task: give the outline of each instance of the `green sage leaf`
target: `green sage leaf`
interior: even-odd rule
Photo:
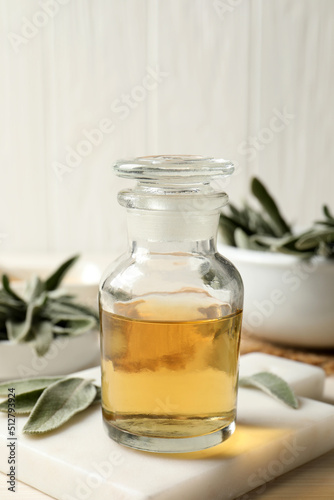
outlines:
[[[96,395],[94,399],[92,404],[99,403],[101,402],[102,395],[101,391],[101,387],[95,385],[96,391]]]
[[[45,303],[48,296],[44,293],[38,297],[34,300],[28,304],[25,321],[21,322],[14,322],[10,320],[6,321],[7,332],[9,340],[16,342],[22,342],[28,339],[29,334],[33,334],[31,330],[34,316],[41,309]]]
[[[70,299],[66,299],[62,298],[57,301],[60,303],[66,305],[70,307],[78,313],[79,312],[80,312],[87,316],[87,315],[90,316],[94,317],[97,321],[99,320],[99,316],[98,311],[88,306],[78,303],[72,302],[72,300]]]
[[[271,219],[274,225],[276,232],[276,236],[282,236],[287,233],[291,233],[291,229],[282,216],[277,205],[274,200],[260,180],[254,177],[251,183],[251,190],[254,195],[258,200],[268,215]]]
[[[44,290],[44,286],[41,280],[36,276],[34,276],[28,281],[26,289],[26,293],[27,301],[30,302],[34,301],[37,298],[42,294]]]
[[[253,241],[265,246],[266,246],[271,249],[276,248],[276,247],[286,243],[288,241],[290,241],[290,236],[288,240],[286,238],[281,238],[260,234],[253,234],[252,237]]]
[[[268,249],[273,252],[278,252],[297,256],[300,258],[306,258],[312,256],[312,253],[301,250],[296,247],[296,243],[300,237],[295,235],[290,235],[278,238],[273,237],[264,235],[252,235],[251,239],[257,243],[261,245],[267,246]]]
[[[312,249],[317,246],[322,242],[326,243],[330,243],[334,241],[334,228],[329,229],[317,230],[310,231],[301,236],[296,243],[296,248],[300,250],[307,250]]]
[[[334,221],[334,217],[330,211],[329,207],[326,205],[323,206],[323,211],[326,217],[332,221],[333,223]]]
[[[64,322],[64,326],[57,324],[53,325],[52,329],[55,334],[60,335],[64,334],[72,336],[76,336],[86,332],[96,327],[96,322],[95,318],[91,317],[83,316],[68,316],[67,318],[64,316],[56,322]]]
[[[34,336],[34,347],[36,352],[38,356],[42,356],[46,354],[50,347],[53,339],[53,326],[51,322],[47,321],[41,321],[34,324],[32,328]]]
[[[48,291],[55,290],[59,285],[70,268],[78,260],[79,256],[80,255],[76,255],[65,262],[53,273],[47,279],[44,283],[44,289]]]
[[[98,321],[98,313],[86,306],[79,304],[73,303],[69,301],[63,301],[59,299],[58,301],[53,300],[48,302],[44,310],[45,314],[55,323],[56,318],[59,322],[63,317],[67,319],[70,315],[77,318],[78,315],[87,317],[93,317]]]
[[[247,225],[243,224],[240,219],[233,218],[235,217],[233,216],[229,217],[224,215],[225,216],[223,216],[225,220],[228,220],[231,225],[234,225],[234,228],[241,228],[246,234],[250,235],[251,233]]]
[[[6,297],[0,296],[0,314],[3,321],[10,319],[14,321],[19,322],[24,321],[26,314],[26,304],[16,301],[7,295]]]
[[[44,389],[50,385],[62,379],[62,377],[45,377],[41,378],[19,379],[3,382],[0,383],[0,396],[8,396],[8,388],[14,388],[16,396],[21,394],[30,392],[41,389]]]
[[[219,226],[222,237],[223,237],[224,243],[231,246],[235,246],[234,233],[235,230],[237,226],[228,219],[225,215],[221,215],[220,218]]]
[[[19,322],[15,322],[11,320],[7,320],[6,323],[6,327],[7,331],[8,339],[14,342],[23,342],[27,337],[30,331],[31,323],[28,319],[28,321]]]
[[[262,234],[271,236],[276,237],[276,232],[271,220],[267,221],[264,215],[256,211],[247,205],[246,204],[246,208],[248,212],[248,217],[249,221],[248,226],[252,233],[258,234]]]
[[[260,246],[257,242],[252,239],[254,235],[250,236],[247,235],[241,228],[237,228],[235,231],[234,236],[236,244],[237,247],[245,249],[254,250],[266,250],[265,246]]]
[[[48,291],[48,298],[51,299],[58,301],[67,300],[74,300],[76,295],[70,294],[65,290],[63,289],[54,289],[56,290]]]
[[[235,230],[234,236],[236,244],[237,247],[245,249],[251,249],[249,238],[247,234],[239,227]]]
[[[7,293],[9,295],[18,302],[21,303],[25,301],[11,289],[13,288],[11,288],[8,276],[4,274],[2,277],[2,284],[4,289]]]
[[[54,301],[48,301],[44,311],[45,313],[52,321],[54,323],[61,320],[62,317],[68,317],[69,315],[76,316],[78,313],[76,309],[75,309],[70,305],[57,301],[52,300]]]
[[[324,242],[320,242],[318,247],[317,249],[317,253],[318,255],[329,259],[333,259],[334,257],[334,242],[331,244],[327,244]]]
[[[283,402],[294,409],[298,409],[298,402],[294,393],[288,384],[281,378],[274,374],[267,372],[261,372],[250,376],[241,378],[239,380],[239,387],[252,387],[257,388],[261,390],[270,395],[276,399]]]
[[[327,226],[333,228],[334,226],[334,218],[333,220],[329,219],[330,220],[315,221],[315,224],[321,226]]]
[[[244,210],[240,210],[235,207],[232,203],[229,203],[228,207],[232,215],[231,218],[237,225],[247,231],[248,226],[249,222],[248,211],[243,209]]]
[[[29,418],[23,429],[23,432],[31,434],[48,432],[61,426],[77,413],[87,408],[94,400],[96,396],[96,388],[90,381],[75,377],[61,380],[53,384],[46,388],[40,397],[31,413]]]
[[[3,329],[3,325],[1,324],[0,336],[0,340],[8,340],[7,336],[6,329]]]
[[[37,390],[25,393],[18,395],[16,395],[15,400],[15,412],[17,415],[24,414],[29,414],[33,409],[37,401],[45,389],[37,389]],[[8,399],[0,404],[0,412],[8,412]]]

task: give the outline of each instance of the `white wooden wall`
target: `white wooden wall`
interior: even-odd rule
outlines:
[[[334,208],[334,63],[334,0],[4,0],[0,0],[0,158],[1,180],[0,215],[1,251],[121,251],[126,241],[124,210],[117,204],[116,193],[129,183],[112,176],[111,165],[117,158],[135,155],[177,153],[221,155],[238,163],[237,173],[226,188],[236,203],[245,196],[251,175],[260,175],[279,199],[284,211],[295,223],[304,224],[319,216],[321,203],[326,202]],[[104,132],[95,137],[96,144],[89,147],[85,133],[103,125]],[[78,149],[82,154],[69,164],[66,159],[69,148]],[[161,74],[155,81],[149,75],[158,69]],[[284,122],[278,118],[280,112],[285,114]],[[121,104],[131,94],[131,100]]]

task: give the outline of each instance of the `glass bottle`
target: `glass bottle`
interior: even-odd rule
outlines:
[[[220,210],[228,201],[228,196],[209,185],[212,180],[230,175],[233,171],[232,163],[224,160],[194,156],[152,156],[118,161],[114,167],[117,175],[138,180],[134,189],[121,191],[118,197],[119,203],[127,208],[127,219],[130,244],[129,253],[117,260],[106,272],[101,281],[99,294],[101,327],[102,399],[103,418],[110,437],[121,444],[138,449],[156,452],[184,452],[204,449],[221,443],[233,433],[235,426],[239,347],[243,299],[243,287],[241,278],[235,267],[216,251],[216,238]]]

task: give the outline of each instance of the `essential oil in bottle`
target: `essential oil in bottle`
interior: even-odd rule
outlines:
[[[241,312],[219,316],[227,306],[217,304],[203,294],[182,293],[170,295],[143,297],[139,300],[114,305],[119,314],[101,310],[102,356],[102,401],[104,418],[111,425],[133,434],[166,438],[194,437],[214,432],[234,422],[235,416]]]

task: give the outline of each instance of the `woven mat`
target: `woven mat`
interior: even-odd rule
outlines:
[[[241,346],[240,350],[241,354],[246,354],[252,352],[262,352],[310,364],[318,366],[324,369],[327,375],[334,375],[334,350],[315,350],[289,347],[272,343],[255,337],[243,331],[241,338]]]

